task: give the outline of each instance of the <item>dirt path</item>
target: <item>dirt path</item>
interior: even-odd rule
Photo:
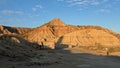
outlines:
[[[83,49],[73,48],[72,49],[66,48],[68,49],[60,50],[62,49],[54,50],[42,51],[38,51],[36,56],[31,58],[34,60],[34,63],[31,64],[31,61],[10,61],[10,58],[6,57],[7,58],[3,58],[1,55],[0,58],[0,68],[120,68],[120,57],[114,56],[104,56],[100,55],[103,53],[100,53],[96,55],[95,55],[96,53],[91,51],[81,50]],[[40,63],[43,62],[45,63]]]
[[[85,49],[71,48],[72,49],[67,48],[62,51],[61,50],[57,52],[68,55],[64,57],[68,57],[69,58],[65,58],[68,60],[70,61],[68,62],[72,63],[70,64],[76,67],[74,68],[120,68],[120,57],[114,56],[105,56],[106,54],[106,52],[102,51],[104,52],[100,52],[98,53],[94,51],[84,50]]]

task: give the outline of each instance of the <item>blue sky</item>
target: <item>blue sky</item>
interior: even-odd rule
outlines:
[[[54,18],[59,18],[65,22],[65,23],[75,25],[97,25],[108,28],[116,32],[120,33],[120,27],[119,29],[120,23],[120,0],[0,0],[0,25],[12,26],[23,27],[37,27],[45,23],[46,23]]]

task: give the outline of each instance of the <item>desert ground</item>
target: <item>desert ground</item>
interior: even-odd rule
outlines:
[[[99,51],[101,50],[93,51],[95,50],[90,50],[83,48],[73,47],[75,48],[68,48],[60,49],[50,50],[52,49],[36,50],[32,52],[34,53],[31,53],[35,56],[29,56],[28,55],[29,59],[24,58],[8,57],[0,55],[0,68],[120,68],[120,55],[119,57],[120,53],[118,52],[114,53],[110,53],[110,54],[111,55],[107,56],[105,51]],[[26,54],[25,58],[27,56]]]
[[[64,22],[57,18],[54,19],[47,23],[35,28],[20,28],[16,27],[0,26],[0,68],[120,68],[120,34],[114,32],[108,29],[98,26],[77,26],[65,24]]]

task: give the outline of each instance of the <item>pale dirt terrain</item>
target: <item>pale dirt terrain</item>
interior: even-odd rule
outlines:
[[[24,59],[26,60],[20,60],[20,58],[16,58],[12,57],[13,58],[2,56],[0,56],[0,68],[120,68],[120,57],[114,56],[105,56],[106,54],[106,52],[102,51],[104,52],[96,51],[98,52],[94,51],[88,50],[82,48],[78,48],[74,47],[76,48],[67,48],[63,49],[49,50],[37,50],[33,52],[34,56],[30,57],[29,58],[28,60]],[[117,52],[116,54],[118,54]]]

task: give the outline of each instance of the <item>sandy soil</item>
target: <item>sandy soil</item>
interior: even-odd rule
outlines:
[[[103,52],[87,50],[80,48],[68,48],[64,49],[50,50],[39,50],[34,52],[35,54],[35,56],[31,57],[28,58],[30,59],[23,61],[25,60],[14,60],[17,58],[13,58],[2,56],[0,54],[0,68],[120,68],[120,57],[118,56],[105,56],[106,54],[107,53]],[[117,54],[119,53],[114,53]],[[111,55],[113,55],[112,53]]]

